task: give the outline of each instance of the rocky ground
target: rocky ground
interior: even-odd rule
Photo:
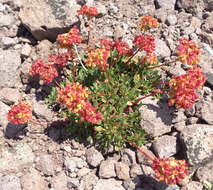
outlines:
[[[0,0],[0,126],[0,190],[92,190],[198,190],[207,189],[207,183],[213,184],[213,90],[213,0],[102,0],[98,1],[88,0],[28,0]],[[44,102],[44,95],[49,92],[49,87],[42,84],[33,83],[30,79],[28,72],[32,62],[39,57],[43,58],[54,51],[55,41],[57,34],[67,32],[73,24],[77,24],[81,29],[81,33],[87,34],[86,22],[81,17],[77,16],[76,12],[83,3],[96,6],[100,14],[92,24],[95,36],[126,40],[130,46],[134,35],[137,34],[136,22],[141,16],[151,15],[158,19],[160,26],[156,33],[156,52],[162,60],[170,60],[177,55],[176,47],[180,38],[187,37],[197,42],[202,50],[200,65],[203,69],[207,78],[207,82],[200,94],[200,98],[193,108],[186,110],[177,110],[173,108],[169,108],[166,101],[159,102],[151,98],[143,99],[144,106],[140,109],[143,120],[141,124],[148,134],[159,137],[153,142],[146,145],[147,151],[159,157],[168,157],[172,156],[182,159],[186,159],[190,167],[190,178],[182,186],[174,185],[166,185],[157,181],[153,178],[154,174],[150,164],[141,154],[133,149],[127,148],[120,153],[111,152],[107,154],[97,150],[95,145],[86,143],[78,143],[72,137],[67,137],[64,129],[58,123],[54,126],[28,124],[27,129],[23,126],[15,126],[7,122],[7,114],[10,105],[17,103],[18,99],[23,99],[32,104],[34,120],[45,123],[57,120],[55,113],[48,109]],[[161,72],[168,76],[185,73],[184,68],[178,62],[171,68],[162,68]]]

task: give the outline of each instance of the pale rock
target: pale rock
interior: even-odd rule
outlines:
[[[13,175],[8,175],[0,177],[0,189],[3,190],[22,190],[21,187],[19,178]]]
[[[27,58],[25,57],[29,57],[32,49],[30,45],[27,43],[23,45],[21,52],[21,56]]]
[[[118,179],[125,180],[129,178],[130,178],[129,172],[130,170],[128,164],[121,162],[116,162],[115,164],[115,168],[116,174],[118,178]]]
[[[64,172],[61,172],[55,176],[51,179],[51,183],[52,187],[56,190],[63,190],[61,189],[65,190],[68,190],[67,185],[68,182],[67,177]]]
[[[111,189],[116,190],[125,190],[122,185],[122,182],[120,181],[118,181],[114,179],[102,179],[98,180],[98,181],[96,185],[95,185],[93,190],[113,190]]]
[[[16,103],[18,103],[18,100],[22,99],[21,98],[21,94],[18,89],[12,88],[2,88],[0,91],[0,101],[4,102],[5,104],[10,105]]]
[[[115,168],[115,161],[111,160],[104,160],[106,161],[102,161],[100,165],[99,172],[99,177],[102,178],[111,178],[116,177]]]
[[[182,190],[202,190],[203,189],[203,185],[200,183],[196,181],[192,181],[185,186],[180,189]]]
[[[100,165],[101,161],[105,160],[104,159],[104,158],[100,152],[98,151],[93,147],[90,147],[92,148],[86,150],[86,159],[89,165],[91,165],[93,167],[98,167]]]
[[[55,171],[55,163],[51,155],[45,154],[40,155],[37,159],[36,165],[36,169],[37,169],[43,173],[44,174],[48,176],[50,176],[54,175]]]
[[[176,0],[168,0],[170,1],[166,0],[156,0],[157,9],[158,8],[162,8],[172,10],[174,10],[175,6]]]

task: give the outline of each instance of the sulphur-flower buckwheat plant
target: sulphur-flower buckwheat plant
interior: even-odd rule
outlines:
[[[141,115],[139,109],[142,105],[142,100],[149,96],[154,96],[162,94],[167,94],[169,98],[168,105],[177,107],[187,109],[193,106],[198,98],[197,92],[204,84],[206,80],[201,68],[195,65],[199,62],[200,49],[197,44],[185,38],[181,39],[178,48],[178,57],[173,61],[159,65],[155,50],[155,39],[154,35],[149,33],[151,28],[157,28],[159,24],[156,19],[150,16],[142,17],[137,24],[141,34],[137,36],[131,41],[136,48],[135,52],[125,41],[118,40],[114,41],[109,40],[104,37],[98,40],[100,45],[95,45],[92,36],[92,31],[91,22],[98,13],[97,8],[84,5],[78,12],[79,15],[86,16],[89,28],[89,34],[84,55],[80,56],[78,52],[77,45],[83,42],[79,29],[75,26],[67,33],[58,35],[57,39],[58,47],[66,50],[66,53],[62,53],[50,55],[47,59],[48,63],[44,63],[40,58],[33,62],[30,71],[30,76],[39,75],[46,85],[54,81],[56,85],[52,89],[51,94],[45,99],[50,106],[58,105],[59,109],[58,117],[64,117],[68,121],[65,125],[68,134],[76,132],[84,137],[86,133],[89,140],[95,140],[107,150],[112,146],[117,152],[123,149],[128,143],[140,151],[153,162],[152,167],[155,172],[157,179],[168,184],[175,183],[179,183],[188,175],[186,162],[181,160],[176,160],[172,158],[153,158],[138,147],[152,140],[147,136],[145,131],[141,129]],[[12,106],[8,114],[8,120],[16,124],[26,123],[31,121],[32,113],[31,106],[20,101],[18,105]],[[156,68],[174,63],[177,61],[189,65],[185,75],[177,76],[173,76],[169,81],[161,82]],[[72,71],[67,74],[63,73],[63,68]],[[143,56],[137,56],[137,52],[144,52]],[[61,77],[60,82],[56,82],[56,78]],[[164,85],[162,89],[158,84]],[[142,94],[143,98],[139,98]]]

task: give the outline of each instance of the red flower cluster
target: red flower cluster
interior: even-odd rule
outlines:
[[[152,53],[155,49],[155,47],[154,36],[149,34],[149,35],[144,36],[142,35],[136,36],[133,41],[134,45],[141,49],[142,50],[146,51],[148,53]]]
[[[87,102],[84,102],[82,109],[79,111],[80,117],[81,120],[84,121],[88,121],[94,124],[98,123],[102,118],[102,117],[101,113],[96,111],[96,109],[92,107],[92,105],[89,101],[85,101]]]
[[[100,43],[100,47],[103,49],[109,50],[113,48],[113,43],[109,40],[105,39],[107,38],[101,38],[103,39],[99,39]]]
[[[102,49],[103,48],[98,48],[94,50],[92,50],[89,52],[85,61],[85,64],[91,67],[99,66],[98,67],[102,70],[106,70],[104,69],[108,68],[108,58],[110,53],[109,50],[108,50],[104,48]]]
[[[126,42],[121,41],[117,40],[116,42],[115,40],[114,46],[119,54],[129,56],[132,54],[132,50],[131,49],[127,44]]]
[[[146,31],[150,28],[157,28],[159,24],[157,20],[158,19],[153,18],[155,17],[149,16],[145,16],[141,17],[141,18],[139,22],[137,22],[137,26],[139,27],[141,31],[145,32]]]
[[[46,64],[45,65],[41,59],[37,59],[37,60],[33,62],[29,73],[33,76],[38,74],[45,83],[48,84],[52,82],[54,78],[58,76],[58,73],[56,69],[55,65]]]
[[[181,182],[188,174],[188,167],[185,161],[186,160],[176,160],[172,158],[155,158],[152,164],[152,167],[155,172],[156,178],[158,178],[161,182],[165,182],[167,184],[172,184],[181,183]]]
[[[196,43],[192,41],[188,41],[190,40],[186,38],[184,38],[180,40],[180,43],[178,47],[178,60],[183,63],[186,64],[190,65],[194,65],[196,64],[200,61],[199,54],[201,53],[200,49]]]
[[[142,58],[140,63],[144,63],[145,62],[150,65],[155,64],[156,64],[158,60],[155,53],[148,53],[147,55]]]
[[[98,15],[98,11],[97,11],[96,7],[89,6],[85,5],[83,5],[79,11],[78,9],[77,13],[80,15],[85,15],[89,18],[87,19],[92,19],[90,18],[94,17]]]
[[[101,114],[102,113],[97,112],[92,106],[90,102],[88,102],[89,92],[87,87],[83,87],[78,83],[73,83],[71,84],[67,84],[65,88],[58,89],[58,98],[61,104],[65,105],[68,109],[69,110],[74,113],[78,113],[79,114],[82,121],[88,121],[95,124],[96,123],[100,121],[102,117]]]
[[[61,53],[57,55],[55,55],[53,54],[48,57],[48,61],[51,62],[52,62],[58,66],[58,67],[62,68],[66,66],[70,57],[71,57],[70,52],[66,53]]]
[[[17,125],[26,123],[31,120],[32,116],[32,109],[30,104],[27,104],[20,100],[19,99],[19,103],[16,105],[11,106],[11,108],[8,113],[8,121]]]
[[[65,34],[58,35],[57,40],[59,44],[60,47],[63,48],[71,49],[74,42],[75,43],[81,43],[82,41],[82,37],[79,33],[79,29],[78,31],[77,26],[75,26],[67,33],[63,33]]]
[[[201,68],[196,66],[195,66],[188,69],[186,74],[179,76],[175,76],[170,80],[169,84],[171,91],[170,89],[169,96],[170,94],[169,106],[176,104],[176,107],[181,108],[187,109],[191,107],[194,104],[198,97],[195,93],[196,92],[194,91],[203,86],[206,80],[206,78],[203,73]]]

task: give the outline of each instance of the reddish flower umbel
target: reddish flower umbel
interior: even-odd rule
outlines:
[[[196,43],[192,41],[188,41],[190,40],[186,38],[184,38],[180,40],[180,43],[178,47],[178,60],[183,63],[186,64],[190,65],[194,65],[196,64],[200,61],[199,54],[201,53],[200,49]]]
[[[186,160],[176,160],[172,158],[156,158],[153,160],[152,167],[155,172],[156,178],[157,178],[162,182],[166,183],[167,184],[172,184],[181,183],[181,182],[188,174],[188,167],[185,161]]]
[[[61,53],[57,55],[55,55],[53,54],[48,57],[48,61],[52,62],[58,66],[60,68],[62,68],[66,66],[68,62],[69,58],[73,55],[70,55],[70,51],[69,53]]]
[[[106,39],[107,38],[101,38],[103,39],[99,39],[101,48],[108,50],[112,49],[113,47],[113,45],[111,41]]]
[[[58,89],[58,96],[59,102],[67,107],[68,109],[69,110],[74,113],[78,113],[83,107],[88,97],[89,93],[88,89],[87,87],[83,87],[78,83],[71,83],[73,84],[68,83],[65,88]]]
[[[144,62],[150,65],[155,64],[156,64],[158,60],[155,53],[150,53],[148,54],[142,58],[140,63],[144,63]]]
[[[97,11],[96,7],[89,6],[85,5],[83,5],[79,11],[78,9],[77,13],[80,15],[85,15],[89,18],[87,19],[90,19],[98,15],[98,11]]]
[[[67,33],[63,33],[65,34],[58,35],[57,40],[59,44],[60,47],[63,48],[71,49],[74,42],[75,43],[81,43],[82,41],[82,37],[79,33],[79,29],[78,31],[77,26],[75,26]]]
[[[193,67],[188,69],[186,74],[179,76],[175,76],[171,79],[169,83],[170,89],[169,96],[170,94],[169,106],[176,104],[176,107],[181,108],[187,109],[193,106],[198,97],[195,93],[195,90],[203,86],[206,80],[206,78],[203,73],[201,68],[200,68],[196,66]]]
[[[24,103],[24,102],[20,100],[18,104],[16,105],[11,106],[10,108],[11,108],[8,113],[8,121],[17,125],[22,124],[24,124],[30,121],[32,117],[32,109],[30,104]]]
[[[155,47],[154,36],[149,34],[149,35],[144,36],[142,35],[136,36],[133,41],[133,44],[142,50],[146,51],[148,53],[152,53],[155,49]]]
[[[114,46],[119,54],[122,55],[130,56],[132,54],[132,50],[131,49],[127,44],[126,42],[121,41],[117,40],[116,42],[115,40]]]
[[[80,118],[82,121],[86,121],[90,122],[94,124],[98,123],[102,118],[102,116],[100,112],[97,112],[95,108],[93,108],[91,103],[87,101],[88,102],[84,102],[84,103],[81,110],[79,110]]]
[[[58,75],[55,65],[46,64],[45,65],[41,59],[37,59],[37,60],[33,62],[29,73],[33,76],[38,74],[43,81],[47,84],[51,83],[55,77],[59,76]]]
[[[149,16],[145,16],[141,17],[141,18],[139,22],[137,22],[137,26],[141,29],[140,30],[144,32],[151,28],[157,28],[159,24],[157,20],[158,19],[153,18],[155,17]]]
[[[102,70],[106,70],[108,67],[108,63],[107,61],[110,53],[109,50],[105,49],[98,48],[94,50],[91,50],[87,55],[87,57],[85,61],[85,64],[89,66],[89,67],[93,67],[97,66]]]

